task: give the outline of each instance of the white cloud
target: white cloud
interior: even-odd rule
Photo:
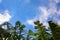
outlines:
[[[26,23],[30,25],[34,26],[34,23],[37,19],[38,21],[38,16],[36,16],[32,19],[30,19],[26,20]]]
[[[34,20],[27,20],[27,23],[31,25],[34,25]]]
[[[49,17],[51,17],[53,21],[54,20],[58,23],[56,24],[60,24],[60,22],[58,16],[59,15],[60,17],[60,10],[57,10],[57,5],[56,4],[60,2],[60,0],[49,0],[48,6],[50,7],[48,8],[44,6],[40,6],[39,5],[38,10],[41,10],[39,11],[43,13],[36,16],[39,16],[37,17],[42,24],[43,22],[43,25],[47,26],[46,29],[48,26],[48,25],[47,21]],[[30,20],[28,23],[32,25],[32,24],[34,21],[35,20]],[[36,17],[33,19],[37,20]]]
[[[43,16],[46,17],[49,15],[46,8],[44,7],[39,7],[39,10],[41,10]]]
[[[10,20],[11,19],[11,15],[9,15],[9,11],[7,10],[6,10],[2,13],[4,14],[0,14],[0,24],[1,24],[5,22]]]
[[[60,10],[57,10],[57,5],[55,4],[59,3],[57,1],[59,0],[51,0],[49,4],[48,3],[49,9],[46,7],[42,7],[41,5],[39,9],[41,10],[42,14],[41,16],[40,14],[40,18],[39,18],[42,23],[46,25],[48,25],[46,21],[47,21],[49,17],[52,17],[52,21],[53,20],[57,21],[57,24],[59,24],[58,21],[59,21],[58,14],[60,17]]]

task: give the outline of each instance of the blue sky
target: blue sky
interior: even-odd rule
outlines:
[[[60,0],[47,0],[45,1],[45,0],[0,0],[0,15],[2,15],[2,16],[0,16],[0,18],[1,20],[0,21],[2,22],[0,24],[6,21],[9,21],[13,26],[15,22],[18,21],[18,20],[21,21],[21,23],[22,23],[26,25],[26,29],[28,30],[28,29],[31,29],[34,30],[34,27],[33,26],[35,25],[33,23],[34,21],[39,20],[40,22],[43,23],[44,25],[48,27],[48,23],[47,22],[48,22],[48,20],[52,20],[57,23],[60,24],[59,22],[60,22],[60,18],[59,17],[60,17]],[[6,20],[3,20],[3,19],[6,19]],[[7,15],[8,14],[8,15]],[[7,19],[8,19],[8,20]],[[2,21],[1,21],[2,20]]]

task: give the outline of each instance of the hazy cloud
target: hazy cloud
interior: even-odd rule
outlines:
[[[59,21],[60,19],[58,18],[60,16],[60,10],[57,9],[59,7],[57,7],[57,4],[60,3],[60,0],[49,0],[48,7],[45,7],[45,6],[39,6],[38,9],[41,12],[41,14],[37,15],[37,17],[41,23],[43,23],[43,25],[47,26],[46,28],[48,27],[48,23],[47,22],[48,21],[48,18],[52,18],[53,21],[56,21],[56,23],[60,25],[60,21]],[[34,20],[31,20],[28,22],[28,24],[32,24],[34,22]],[[33,19],[38,20],[36,18]],[[51,19],[49,19],[50,21]],[[48,8],[49,7],[49,8]]]

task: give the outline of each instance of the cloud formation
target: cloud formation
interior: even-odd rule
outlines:
[[[42,14],[37,15],[37,17],[41,23],[43,23],[44,26],[46,26],[46,29],[49,25],[48,24],[48,18],[49,20],[53,20],[53,21],[60,25],[59,21],[60,23],[59,15],[60,17],[60,10],[58,6],[60,6],[57,4],[60,4],[60,0],[49,0],[48,7],[43,6],[39,6],[38,9],[41,13]],[[35,21],[31,20],[27,20],[29,21],[28,24],[31,24]],[[37,19],[35,18],[34,18],[35,20]],[[31,22],[30,23],[30,21],[31,21]]]
[[[0,24],[1,24],[5,22],[10,20],[11,19],[11,15],[10,15],[8,10],[5,10],[2,15],[0,12]]]
[[[32,20],[27,20],[27,23],[31,25],[34,25],[33,21],[34,22],[33,18]]]

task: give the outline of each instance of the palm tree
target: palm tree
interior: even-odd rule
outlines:
[[[34,32],[31,30],[29,30],[27,34],[27,36],[26,40],[31,40],[29,39],[34,38]]]
[[[1,40],[3,40],[3,38],[6,40],[7,38],[11,36],[9,32],[6,32],[8,31],[2,28],[0,28],[0,36]]]
[[[6,40],[7,39],[11,39],[11,32],[10,32],[12,28],[11,26],[13,26],[8,22],[4,22],[4,23],[0,25],[0,28],[3,30],[0,30],[4,32],[0,32],[3,34],[1,35],[2,37],[3,38]],[[2,28],[3,25],[5,27],[6,25],[7,29]]]
[[[48,22],[51,29],[53,35],[53,39],[56,40],[60,40],[60,26],[55,23],[51,21]]]
[[[36,39],[37,40],[49,40],[49,36],[51,35],[47,32],[46,33],[47,29],[46,30],[45,26],[42,25],[44,24],[40,23],[40,21],[37,21],[33,23],[36,25],[35,28],[35,30],[36,28],[38,32],[34,34],[37,36]]]
[[[25,26],[26,25],[23,25],[19,22],[21,21],[17,21],[14,28],[15,30],[15,34],[18,40],[20,40],[24,38],[22,33],[23,33]]]

